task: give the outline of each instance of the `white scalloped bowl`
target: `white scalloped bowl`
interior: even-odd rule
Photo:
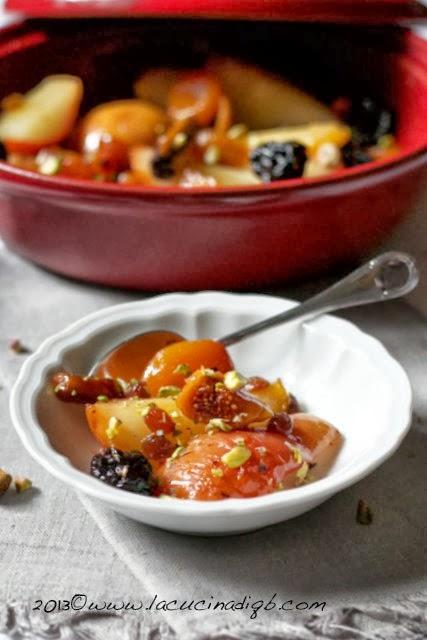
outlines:
[[[405,372],[377,340],[363,333],[349,322],[330,316],[324,316],[308,323],[278,327],[229,349],[237,367],[244,373],[269,377],[280,376],[308,410],[331,422],[340,429],[346,441],[332,469],[325,478],[308,485],[256,498],[203,502],[184,500],[164,500],[136,495],[107,486],[88,474],[89,460],[98,447],[86,425],[82,407],[60,403],[49,388],[50,375],[60,368],[84,374],[116,344],[142,331],[158,328],[173,330],[189,338],[218,337],[293,306],[295,302],[266,296],[207,292],[195,294],[171,294],[108,308],[87,316],[49,339],[25,362],[11,395],[10,407],[13,423],[23,443],[31,455],[53,475],[78,490],[133,519],[171,531],[204,535],[228,534],[253,530],[295,517],[311,509],[370,473],[395,451],[409,428],[411,409],[411,388]]]

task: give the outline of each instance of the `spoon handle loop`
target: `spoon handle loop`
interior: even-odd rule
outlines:
[[[296,320],[306,320],[321,314],[349,307],[356,306],[398,298],[412,291],[418,283],[419,275],[414,258],[405,253],[393,251],[382,254],[370,260],[335,284],[304,302],[282,313],[223,337],[219,341],[226,346],[234,344],[250,336],[283,323]]]

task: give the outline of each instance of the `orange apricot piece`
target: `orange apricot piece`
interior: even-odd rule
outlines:
[[[147,366],[143,376],[143,380],[151,397],[158,396],[162,387],[183,387],[188,376],[193,372],[203,367],[224,372],[233,369],[233,364],[224,346],[218,342],[206,339],[206,340],[183,341],[168,345],[156,353]]]

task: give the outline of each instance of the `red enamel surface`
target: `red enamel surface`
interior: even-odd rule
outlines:
[[[402,18],[426,16],[426,11],[419,2],[411,0],[235,0],[200,0],[196,3],[192,0],[103,0],[75,0],[67,3],[62,0],[7,0],[6,5],[9,10],[22,12],[29,16],[47,16],[54,17],[77,16],[106,16],[110,15],[169,16],[240,17],[321,21],[343,21],[394,22]]]
[[[369,251],[427,195],[427,44],[412,34],[399,38],[394,51],[385,37],[372,63],[369,76],[384,94],[390,97],[399,115],[399,141],[403,151],[396,159],[348,170],[331,179],[297,180],[247,188],[197,189],[191,191],[101,184],[55,177],[51,178],[16,169],[0,162],[0,235],[9,246],[24,256],[59,273],[108,285],[155,290],[252,287],[317,273],[335,264],[355,259]],[[102,65],[109,65],[108,52],[112,39],[102,40],[102,52],[92,69],[89,52],[98,36],[95,25],[89,39],[85,34],[77,48],[70,48],[76,33],[66,37],[53,37],[49,32],[32,40],[27,29],[9,30],[0,39],[0,94],[27,89],[49,72],[80,72],[86,79],[89,103],[106,94],[102,82]],[[367,49],[351,30],[356,50],[346,56],[338,42],[340,64],[362,68]],[[337,68],[337,92],[350,74],[346,68]],[[182,38],[189,25],[182,23]]]

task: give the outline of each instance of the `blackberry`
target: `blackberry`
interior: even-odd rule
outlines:
[[[92,458],[90,466],[90,473],[98,479],[114,487],[128,491],[147,495],[151,494],[154,485],[151,466],[149,462],[143,455],[138,452],[124,452],[113,447],[102,450]]]
[[[6,149],[3,143],[1,141],[0,144],[0,160],[4,161],[5,160],[7,159],[7,154]]]
[[[351,167],[366,163],[372,161],[372,157],[369,155],[368,151],[354,141],[352,140],[341,149],[343,162],[346,167]]]
[[[274,142],[270,142],[259,146],[251,153],[250,159],[253,171],[261,178],[263,182],[268,182],[286,179],[297,178],[302,176],[307,158],[306,147],[295,142],[288,142],[282,143]]]
[[[356,144],[360,146],[372,146],[376,145],[381,137],[394,132],[394,117],[393,113],[379,105],[371,97],[364,97],[360,99],[353,101],[347,117],[348,124],[352,127],[353,139]]]

